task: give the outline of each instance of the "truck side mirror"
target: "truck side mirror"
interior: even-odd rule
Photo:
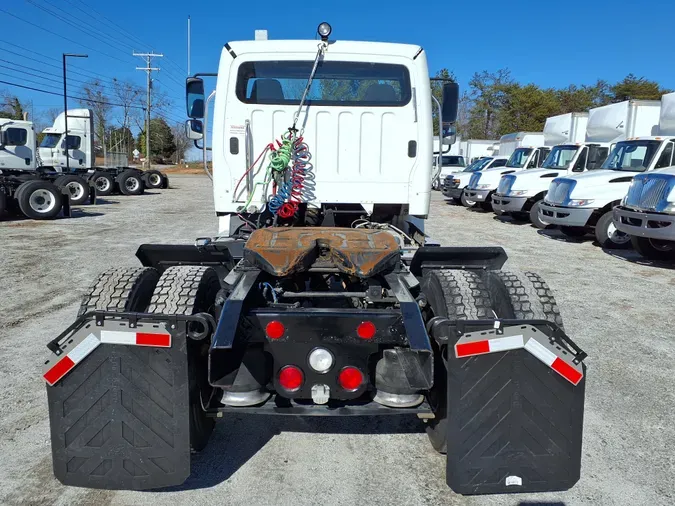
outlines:
[[[456,141],[456,129],[455,125],[458,113],[459,91],[459,87],[457,83],[452,82],[448,82],[443,85],[442,96],[442,118],[443,122],[442,127],[442,145],[453,145]]]
[[[450,123],[454,124],[457,120],[459,100],[459,87],[457,83],[453,82],[447,82],[443,85],[442,100],[442,114],[444,123]]]
[[[6,144],[6,131],[0,131],[0,149],[4,149],[4,148]]]
[[[202,119],[204,116],[205,98],[204,93],[204,84],[202,79],[190,77],[186,81],[186,96],[187,116],[194,119]]]
[[[185,126],[187,137],[191,140],[199,140],[203,138],[203,125],[201,121],[197,119],[192,119],[187,121]]]
[[[592,170],[597,168],[599,159],[599,151],[598,146],[589,146],[588,160],[586,166],[588,170]]]

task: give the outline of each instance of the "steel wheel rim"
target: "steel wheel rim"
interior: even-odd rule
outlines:
[[[613,222],[608,225],[607,234],[611,241],[616,244],[624,244],[630,241],[630,236],[624,233],[617,230]]]
[[[140,184],[139,180],[134,177],[131,177],[126,179],[125,184],[126,189],[130,191],[135,191],[139,188]]]
[[[157,186],[161,183],[161,179],[159,175],[157,174],[151,174],[149,177],[149,181],[152,186]]]
[[[76,181],[72,181],[67,184],[66,187],[70,195],[71,199],[76,200],[81,199],[85,191],[82,185]]]
[[[96,189],[100,191],[106,191],[110,188],[110,184],[111,184],[109,179],[101,176],[96,179],[95,182]]]
[[[32,192],[29,197],[29,206],[33,211],[44,214],[53,210],[56,205],[56,200],[52,192],[44,189],[39,189]]]

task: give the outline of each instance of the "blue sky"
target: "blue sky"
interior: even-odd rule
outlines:
[[[158,85],[176,101],[168,116],[173,122],[184,118],[182,83],[186,72],[186,16],[192,16],[192,71],[215,71],[222,46],[228,41],[254,38],[254,29],[267,29],[271,39],[314,38],[316,24],[325,20],[332,23],[334,39],[373,40],[421,44],[427,52],[432,73],[444,66],[455,72],[464,90],[473,72],[508,67],[517,81],[530,82],[546,87],[593,83],[599,78],[614,82],[631,73],[661,82],[662,86],[675,89],[675,74],[671,52],[675,15],[675,1],[660,0],[638,3],[621,0],[568,0],[564,2],[529,1],[407,2],[391,0],[386,3],[359,1],[285,3],[262,0],[248,3],[201,1],[197,2],[121,0],[106,3],[93,0],[18,0],[0,3],[0,68],[0,80],[61,92],[59,64],[62,52],[88,52],[88,60],[73,61],[73,79],[85,80],[93,73],[105,76],[104,82],[113,77],[145,83],[144,73],[133,69],[144,62],[131,56],[132,50],[163,52],[167,57],[156,61],[163,70],[157,75]],[[36,114],[49,107],[62,107],[62,98],[14,88],[0,83],[0,88],[34,100]],[[54,32],[49,33],[16,18],[9,13]],[[73,81],[69,87],[75,95],[81,83]],[[62,20],[48,13],[44,9],[58,12]],[[123,28],[129,34],[121,32],[114,24]],[[87,10],[91,5],[97,12]]]

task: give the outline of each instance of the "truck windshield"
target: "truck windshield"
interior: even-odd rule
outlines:
[[[515,168],[520,168],[524,167],[530,154],[532,153],[533,149],[529,148],[517,148],[513,153],[509,159],[506,167]]]
[[[453,166],[456,167],[465,167],[464,157],[460,156],[442,156],[441,162],[443,167]]]
[[[568,169],[577,153],[579,146],[555,146],[550,153],[542,165],[542,168],[551,169]]]
[[[384,106],[399,107],[407,105],[412,97],[409,71],[404,65],[365,62],[331,61],[320,61],[307,98],[308,105],[337,106]],[[242,63],[238,70],[236,92],[240,101],[250,104],[298,105],[300,101],[313,66],[314,61],[255,61]]]
[[[62,134],[49,133],[45,135],[45,136],[40,144],[40,147],[48,148],[52,148],[56,147],[58,143],[61,138]]]
[[[478,160],[477,160],[467,167],[463,172],[475,172],[480,171],[488,165],[492,160],[492,158],[483,158]]]
[[[619,142],[612,151],[601,168],[606,169],[625,171],[642,172],[648,168],[659,148],[661,141],[651,140],[636,140]]]

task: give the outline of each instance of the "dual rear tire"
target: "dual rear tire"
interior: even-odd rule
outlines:
[[[554,297],[550,289],[540,276],[531,272],[522,273],[503,271],[492,271],[481,274],[466,270],[439,269],[427,271],[422,280],[422,291],[427,297],[429,317],[440,316],[455,320],[531,319],[547,320],[563,328],[563,321]],[[427,397],[436,418],[427,421],[426,430],[433,448],[440,453],[446,453],[447,449],[448,399],[447,354],[452,347],[452,343],[440,345],[432,340],[438,358],[437,365],[434,369],[434,386]]]
[[[219,277],[213,268],[198,266],[174,266],[167,269],[160,275],[156,269],[147,267],[141,268],[112,269],[102,273],[93,284],[84,298],[79,309],[78,316],[94,310],[189,315],[200,313],[214,314],[216,297],[220,288]],[[195,341],[188,338],[187,345],[189,403],[190,435],[190,446],[192,451],[200,451],[205,447],[214,428],[214,419],[207,416],[202,407],[209,399],[211,392],[207,377],[208,340]]]

